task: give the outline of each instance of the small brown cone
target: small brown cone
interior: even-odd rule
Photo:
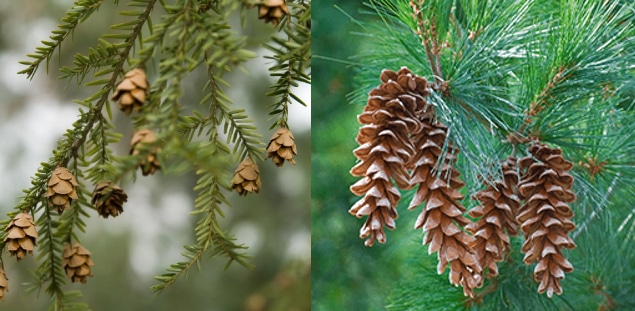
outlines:
[[[109,216],[116,217],[123,212],[123,203],[127,201],[127,194],[119,187],[108,181],[97,184],[93,192],[92,202],[96,207],[98,212],[102,217],[107,218]]]
[[[573,272],[573,266],[562,254],[562,248],[574,249],[576,245],[568,234],[576,228],[572,221],[573,213],[568,204],[575,200],[575,196],[571,189],[575,179],[567,172],[574,166],[563,157],[560,149],[551,148],[541,143],[536,143],[528,149],[532,155],[521,159],[519,163],[520,168],[524,173],[518,189],[521,197],[526,201],[520,208],[517,218],[525,238],[521,251],[526,254],[523,261],[527,264],[538,262],[534,270],[534,278],[539,284],[538,293],[547,292],[548,297],[552,297],[553,293],[560,295],[563,291],[559,281],[565,278],[565,273]]]
[[[517,193],[517,186],[519,179],[516,169],[516,159],[510,156],[502,166],[503,174],[503,179],[487,185],[486,189],[479,191],[474,197],[482,204],[470,210],[469,215],[480,220],[470,224],[466,227],[467,231],[473,234],[475,240],[472,246],[482,267],[488,269],[488,277],[498,276],[497,262],[501,262],[510,248],[510,242],[509,235],[514,236],[518,234],[518,225],[516,217],[520,203]]]
[[[44,195],[44,196],[48,198],[49,206],[54,207],[60,214],[65,210],[70,208],[72,201],[78,199],[77,193],[75,188],[78,184],[72,174],[67,168],[61,167],[57,167],[53,172],[47,184],[47,190]]]
[[[353,151],[359,161],[350,171],[351,175],[362,178],[350,187],[352,193],[362,197],[349,209],[349,213],[359,218],[368,216],[360,231],[359,237],[365,240],[365,245],[371,247],[376,241],[386,243],[384,228],[394,229],[398,214],[396,208],[401,196],[397,187],[404,189],[410,188],[409,177],[406,165],[414,153],[414,148],[409,135],[421,130],[420,121],[416,116],[422,112],[427,105],[426,98],[429,94],[426,80],[411,73],[406,67],[398,71],[383,70],[380,76],[381,84],[370,92],[367,104],[362,114],[358,115],[358,120],[361,125],[356,140],[360,146]]]
[[[443,123],[434,120],[432,112],[420,114],[422,130],[413,136],[416,152],[411,161],[408,165],[412,170],[410,184],[419,186],[409,206],[410,211],[422,204],[423,208],[415,223],[415,229],[422,229],[425,233],[423,241],[423,245],[429,245],[428,254],[438,252],[438,260],[437,273],[442,274],[449,262],[450,266],[449,280],[451,284],[463,287],[464,295],[474,297],[473,289],[482,286],[482,268],[475,252],[471,247],[475,242],[475,238],[460,229],[472,222],[462,215],[467,210],[458,202],[464,197],[459,191],[464,185],[459,173],[454,167],[458,151],[451,142],[447,142],[447,152],[443,155],[443,147],[447,139],[447,128]]]
[[[9,291],[8,286],[8,279],[7,279],[5,271],[1,265],[0,267],[0,300],[3,301],[4,301],[5,292],[7,292]]]
[[[32,216],[28,212],[24,211],[17,214],[10,222],[5,230],[7,234],[4,241],[11,256],[15,255],[18,261],[24,258],[28,252],[29,254],[33,255],[34,246],[37,245],[36,240],[38,236]]]
[[[131,140],[131,146],[130,155],[136,155],[140,154],[142,149],[148,144],[153,143],[156,139],[155,133],[147,129],[143,129],[134,133],[134,134]],[[158,148],[156,148],[147,154],[145,158],[140,161],[140,165],[143,175],[145,176],[153,174],[160,169],[160,164],[158,160],[158,154],[161,150]]]
[[[91,258],[91,253],[86,249],[76,242],[71,249],[70,244],[66,243],[64,246],[62,257],[62,265],[67,275],[73,283],[78,281],[82,283],[86,283],[86,278],[92,275],[91,267],[95,265]]]
[[[258,5],[258,18],[263,19],[267,22],[271,22],[275,26],[279,23],[285,14],[289,16],[289,11],[285,0],[264,0],[263,4]]]
[[[119,102],[119,108],[127,114],[130,114],[132,110],[138,111],[145,102],[149,85],[145,74],[143,70],[136,68],[126,73],[124,79],[121,80],[117,86],[115,92],[112,97],[112,99]]]
[[[252,157],[248,157],[240,163],[238,167],[235,171],[232,180],[232,189],[234,189],[241,195],[246,195],[249,193],[255,192],[258,193],[261,187],[261,182],[258,165],[250,158]]]
[[[281,167],[286,159],[288,161],[292,164],[296,164],[295,163],[293,156],[297,155],[297,151],[296,146],[292,132],[286,128],[283,127],[274,133],[268,144],[267,149],[267,158],[271,158],[275,165]]]

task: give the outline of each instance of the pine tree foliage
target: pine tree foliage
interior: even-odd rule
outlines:
[[[511,247],[502,261],[497,259],[498,275],[485,273],[485,281],[472,297],[464,297],[459,290],[449,289],[447,283],[432,283],[435,262],[421,256],[421,247],[409,250],[419,263],[409,262],[413,270],[390,295],[389,306],[396,309],[501,310],[528,310],[540,305],[544,310],[613,309],[628,309],[635,306],[627,292],[632,292],[634,283],[625,281],[635,270],[633,257],[635,222],[632,206],[635,199],[632,183],[635,176],[633,126],[635,119],[632,92],[635,55],[634,8],[630,1],[548,0],[463,1],[378,0],[367,2],[368,14],[378,17],[374,22],[358,23],[368,46],[354,58],[358,89],[348,98],[355,103],[365,103],[371,90],[381,83],[378,78],[383,69],[395,70],[405,67],[431,82],[429,104],[434,107],[435,118],[447,126],[448,137],[443,154],[450,144],[460,152],[456,166],[467,186],[461,204],[471,209],[482,204],[473,196],[485,189],[495,189],[504,176],[502,164],[510,155],[522,163],[559,163],[558,176],[563,184],[571,181],[575,202],[548,201],[559,211],[549,211],[552,205],[544,205],[537,214],[552,232],[567,232],[577,248],[565,251],[555,247],[573,266],[573,272],[565,274],[550,264],[548,269],[562,284],[563,294],[558,293],[558,285],[550,285],[546,295],[528,294],[537,290],[545,266],[523,262],[520,252],[525,239],[540,240],[544,231],[531,237],[508,237]],[[553,216],[566,223],[564,203],[571,207],[575,227],[564,225],[567,229],[557,229],[545,219]],[[535,202],[546,202],[542,194],[530,199],[516,192],[522,202],[528,203],[512,213],[526,221],[529,214],[519,215]],[[522,167],[518,169],[519,180],[534,171]],[[538,146],[548,146],[553,153],[546,156],[537,150]],[[416,195],[406,187],[401,188],[405,200]],[[553,247],[546,246],[542,256],[552,256]],[[522,228],[534,232],[531,218]],[[573,246],[552,236],[555,244]],[[397,220],[396,225],[416,219],[408,215],[409,220]],[[479,221],[480,212],[469,218]],[[572,171],[568,171],[566,160],[572,164]],[[499,233],[512,233],[500,228]]]
[[[132,0],[124,5],[114,0],[124,21],[110,26],[110,31],[97,39],[96,45],[75,55],[71,64],[60,66],[61,78],[94,92],[87,98],[75,101],[79,106],[79,117],[59,141],[50,159],[42,163],[32,180],[32,186],[25,190],[20,202],[1,224],[4,229],[18,212],[26,211],[34,216],[39,236],[36,252],[39,265],[28,290],[37,291],[43,288],[51,298],[50,310],[83,310],[89,307],[80,301],[81,292],[64,290],[67,277],[62,265],[62,248],[65,243],[80,242],[81,234],[87,231],[86,220],[96,209],[90,201],[94,186],[107,180],[116,184],[136,179],[136,170],[150,156],[157,156],[161,171],[167,174],[182,174],[192,169],[199,177],[194,190],[198,192],[191,214],[199,219],[195,228],[195,242],[184,246],[183,260],[168,267],[165,273],[156,277],[159,283],[151,288],[156,292],[165,289],[195,266],[199,266],[203,258],[226,257],[228,267],[233,261],[251,269],[245,246],[236,241],[218,220],[224,216],[223,208],[229,205],[226,195],[231,191],[231,174],[226,170],[248,157],[259,163],[264,160],[263,134],[255,127],[253,119],[240,104],[235,104],[225,92],[232,87],[223,77],[225,73],[238,70],[246,71],[242,64],[258,55],[247,48],[248,37],[237,34],[237,30],[230,25],[230,15],[239,13],[244,26],[247,14],[256,14],[261,1],[197,0]],[[310,0],[287,1],[289,14],[284,15],[270,38],[257,38],[272,52],[270,73],[277,81],[272,84],[270,93],[261,95],[275,98],[276,104],[269,107],[269,113],[276,118],[274,126],[288,127],[288,105],[294,101],[305,105],[293,89],[301,83],[310,84]],[[148,129],[154,131],[156,139],[142,143],[130,154],[116,154],[111,147],[125,138],[112,123],[113,115],[121,112],[111,109],[112,95],[126,73],[136,68],[146,71],[149,82],[146,100],[130,117],[136,130]],[[21,63],[26,66],[20,73],[31,79],[43,64],[47,69],[63,44],[71,44],[72,33],[90,18],[105,1],[101,0],[77,0],[48,39]],[[77,182],[77,199],[71,201],[71,207],[60,215],[53,213],[44,195],[52,172],[58,167],[67,167]],[[203,90],[199,108],[188,115],[183,107],[183,81],[193,71],[199,68],[207,72],[208,80]],[[0,239],[4,241],[7,234],[3,230]],[[104,258],[93,258],[97,265]],[[1,241],[0,249],[4,249],[7,243]]]

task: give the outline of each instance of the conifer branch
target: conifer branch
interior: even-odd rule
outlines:
[[[275,44],[265,44],[265,47],[274,52],[273,56],[265,57],[274,60],[274,65],[269,68],[271,77],[278,77],[276,83],[269,88],[273,89],[265,96],[274,96],[279,98],[274,104],[267,106],[272,110],[268,113],[278,119],[270,126],[270,130],[276,127],[288,127],[287,121],[288,117],[288,106],[294,101],[304,106],[307,106],[297,95],[292,92],[291,87],[297,87],[299,82],[311,84],[310,76],[305,72],[309,69],[311,60],[311,53],[310,49],[311,45],[310,28],[308,24],[310,21],[311,8],[308,4],[303,2],[301,5],[290,4],[292,7],[292,14],[284,28],[284,32],[287,37],[287,41],[274,35],[272,39]]]
[[[73,33],[78,24],[84,22],[91,14],[97,10],[104,1],[105,0],[77,0],[69,11],[67,11],[66,16],[62,20],[62,24],[58,25],[58,29],[53,31],[50,37],[51,41],[41,41],[45,46],[36,48],[36,54],[28,54],[27,56],[36,60],[32,61],[21,61],[20,63],[29,67],[17,73],[19,74],[27,74],[27,78],[31,79],[42,61],[47,60],[47,73],[48,71],[48,64],[52,55],[57,48],[61,47],[62,42],[66,39],[68,35]]]

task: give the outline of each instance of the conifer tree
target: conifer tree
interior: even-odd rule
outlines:
[[[198,219],[194,229],[195,243],[183,246],[183,260],[168,267],[166,272],[155,277],[158,282],[151,290],[159,292],[171,285],[207,257],[226,257],[228,267],[233,262],[251,269],[246,247],[218,222],[229,202],[225,196],[235,189],[241,194],[248,195],[261,190],[259,164],[268,159],[265,151],[272,153],[277,167],[287,161],[295,165],[293,157],[300,152],[308,152],[307,146],[296,146],[288,121],[290,104],[306,105],[293,89],[302,83],[310,84],[310,28],[311,2],[302,0],[259,1],[161,0],[133,0],[123,4],[115,0],[119,13],[126,21],[110,26],[110,31],[95,39],[97,45],[75,55],[72,64],[60,66],[61,78],[93,92],[89,97],[76,101],[79,117],[58,142],[49,160],[42,163],[20,201],[1,223],[0,249],[21,260],[31,260],[31,254],[39,264],[27,289],[37,292],[43,289],[51,298],[51,310],[83,310],[89,307],[80,300],[81,292],[68,290],[68,282],[91,282],[91,267],[106,259],[91,256],[90,245],[81,244],[82,233],[90,230],[85,223],[86,217],[125,217],[128,197],[124,189],[138,179],[137,170],[147,179],[156,174],[182,175],[191,170],[199,177],[194,190],[198,193],[191,214]],[[44,66],[46,71],[62,45],[70,45],[74,30],[89,26],[90,18],[96,15],[104,0],[76,0],[50,37],[21,63],[25,68],[19,72],[30,79]],[[249,115],[240,103],[233,103],[226,93],[232,86],[223,77],[229,71],[247,71],[244,63],[257,57],[267,65],[274,82],[263,98],[271,97],[274,103],[267,107],[270,116]],[[254,39],[241,34],[231,21],[238,15],[245,26],[247,13],[258,17],[257,23],[271,24],[271,37],[256,39],[270,54],[264,58],[247,48],[247,40]],[[185,79],[195,71],[206,73],[207,82],[201,93],[199,106],[192,113],[182,102]],[[114,114],[120,114],[134,125],[135,133],[126,139],[112,122]],[[2,262],[11,256],[0,254],[0,299],[11,286],[11,271],[6,271]],[[130,153],[119,154],[111,147],[121,141],[130,141]],[[254,118],[271,122],[270,132],[255,127]],[[268,147],[263,138],[273,134]]]
[[[633,97],[635,53],[635,8],[630,1],[552,0],[454,1],[430,0],[368,1],[368,13],[376,18],[371,22],[359,23],[367,46],[353,59],[357,88],[349,101],[367,106],[359,109],[356,156],[358,160],[349,173],[359,179],[349,189],[359,197],[348,212],[365,220],[358,234],[369,245],[399,243],[390,254],[403,254],[411,260],[395,263],[409,272],[399,276],[385,304],[392,310],[629,310],[635,306],[631,293],[635,290],[635,224],[633,204],[635,200],[635,109]],[[395,242],[392,235],[405,240],[408,225],[422,231],[429,254],[408,242]]]

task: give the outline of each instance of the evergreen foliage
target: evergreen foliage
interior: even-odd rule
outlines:
[[[251,269],[245,246],[236,241],[226,229],[221,227],[218,217],[223,217],[223,208],[229,205],[226,194],[231,188],[231,175],[229,169],[247,157],[259,162],[264,160],[263,135],[255,126],[252,117],[238,104],[234,104],[225,92],[231,85],[223,79],[223,73],[239,70],[246,71],[242,64],[258,55],[245,47],[249,37],[238,35],[229,21],[230,14],[240,14],[244,24],[246,14],[256,14],[254,7],[263,1],[155,0],[133,0],[124,5],[115,2],[121,8],[119,12],[127,21],[109,26],[111,31],[98,38],[98,43],[84,54],[76,53],[72,65],[60,67],[61,78],[95,92],[87,98],[74,101],[80,106],[78,118],[59,141],[50,159],[42,163],[20,202],[1,224],[4,229],[16,214],[24,210],[34,215],[39,236],[36,259],[40,264],[28,286],[32,292],[44,289],[51,298],[50,310],[83,310],[89,307],[80,301],[81,292],[64,290],[67,277],[61,263],[63,243],[79,242],[82,233],[88,230],[85,221],[96,208],[90,203],[93,186],[105,181],[117,183],[136,178],[136,170],[150,154],[158,153],[161,170],[167,174],[182,174],[192,169],[199,177],[195,189],[199,193],[191,214],[199,218],[195,228],[195,243],[184,246],[184,260],[168,267],[166,273],[155,278],[160,282],[151,288],[155,291],[163,290],[203,259],[218,256],[227,258],[227,266],[234,262]],[[275,62],[269,73],[278,79],[267,96],[275,98],[277,103],[270,108],[270,114],[277,117],[274,126],[287,126],[288,107],[293,101],[304,104],[290,87],[310,82],[310,22],[311,2],[300,0],[288,2],[290,15],[285,15],[270,38],[256,38],[274,53],[270,56]],[[156,133],[156,140],[141,145],[133,155],[117,155],[111,148],[123,138],[112,122],[114,112],[111,107],[111,95],[126,72],[138,67],[148,72],[150,83],[147,98],[140,111],[131,115],[135,129],[153,129]],[[30,60],[20,62],[27,67],[19,72],[31,79],[42,64],[47,67],[62,44],[71,44],[69,38],[103,4],[104,0],[77,0],[51,35],[33,54],[29,54]],[[52,212],[44,195],[52,172],[59,166],[68,168],[78,182],[77,191],[78,199],[72,201],[71,207],[59,216]],[[207,73],[209,80],[204,89],[199,111],[187,112],[181,103],[184,78],[199,67]],[[5,241],[6,232],[2,231],[0,240]],[[7,244],[1,241],[0,250]],[[101,259],[93,258],[98,265]]]
[[[627,1],[549,0],[519,1],[388,1],[368,1],[365,11],[370,21],[353,20],[348,22],[359,25],[357,34],[364,46],[349,63],[356,72],[356,88],[349,98],[359,114],[368,97],[369,91],[380,84],[379,75],[383,69],[397,70],[403,66],[436,84],[429,99],[439,120],[448,126],[448,137],[460,152],[457,166],[467,187],[462,204],[469,209],[480,203],[470,197],[502,176],[501,163],[509,154],[521,158],[529,155],[529,147],[537,140],[562,151],[564,157],[575,164],[570,174],[574,177],[573,191],[577,198],[571,205],[577,227],[571,234],[578,248],[563,252],[575,269],[562,280],[563,294],[550,298],[536,293],[537,286],[533,274],[535,265],[525,266],[520,250],[524,237],[512,238],[511,251],[499,266],[499,275],[487,280],[472,298],[463,296],[460,289],[452,288],[447,281],[447,274],[435,275],[436,261],[430,258],[408,229],[417,219],[401,204],[396,208],[401,211],[395,232],[387,232],[388,244],[380,250],[367,250],[368,256],[380,256],[375,260],[346,261],[353,276],[366,278],[358,289],[363,296],[350,301],[377,300],[377,296],[364,294],[381,292],[386,308],[400,310],[627,310],[635,307],[628,292],[633,292],[634,250],[632,206],[635,199],[632,180],[635,175],[633,152],[633,65],[635,58],[633,4]],[[352,199],[325,207],[343,208],[352,205]],[[411,200],[414,191],[402,191],[404,203]],[[345,221],[343,225],[359,227],[362,222]],[[359,270],[374,264],[382,269]],[[420,13],[413,15],[412,3]],[[347,132],[349,141],[356,133]],[[383,307],[375,305],[365,305],[372,309]]]

